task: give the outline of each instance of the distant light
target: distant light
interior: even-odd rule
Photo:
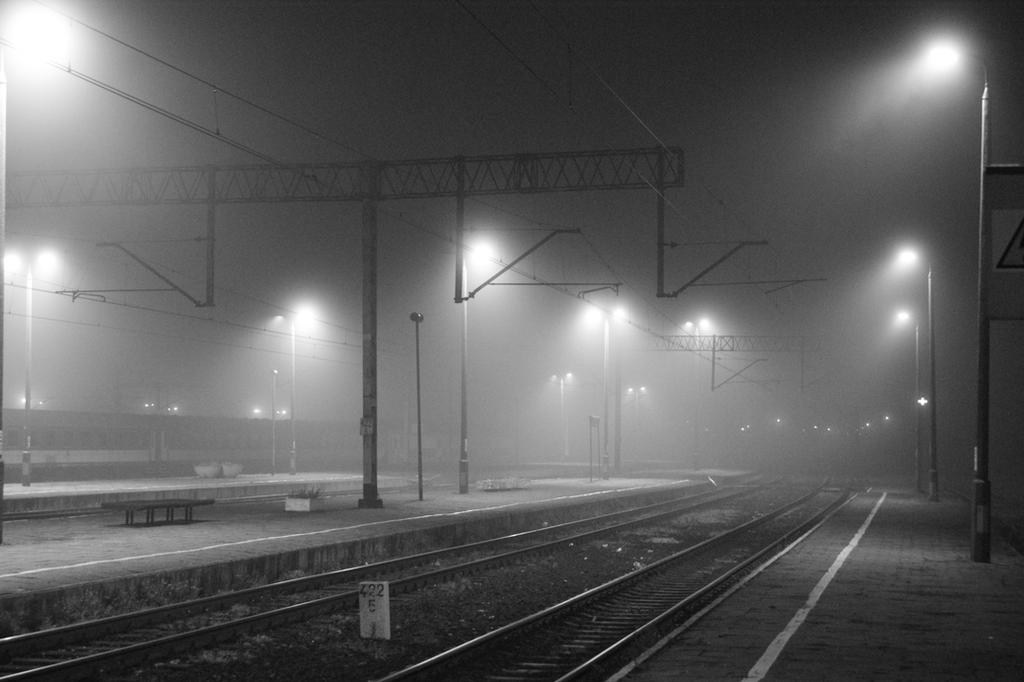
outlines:
[[[37,272],[43,275],[53,272],[58,268],[60,259],[54,251],[50,250],[46,250],[39,253],[36,258]]]
[[[918,398],[916,402],[922,407],[928,404],[928,399],[924,396],[922,396]]]
[[[905,324],[911,320],[912,316],[910,312],[906,310],[899,310],[896,314],[895,319],[896,323],[901,324]]]
[[[9,273],[21,273],[23,266],[23,261],[19,254],[14,252],[8,252],[3,256],[4,269]]]
[[[884,421],[888,421],[892,418],[888,415],[886,415],[883,417]]]
[[[252,409],[252,413],[257,416],[263,413],[261,409],[257,407]]]
[[[778,419],[777,417],[775,421],[777,424],[781,424],[782,422],[782,418],[780,417]]]

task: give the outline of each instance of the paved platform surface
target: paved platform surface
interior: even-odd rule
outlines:
[[[474,486],[464,495],[449,487],[425,487],[424,500],[419,500],[415,481],[380,477],[378,483],[384,506],[379,509],[359,509],[356,504],[363,491],[361,474],[298,474],[289,476],[199,480],[195,478],[43,484],[5,486],[5,500],[28,495],[57,495],[72,509],[83,508],[71,498],[75,495],[104,497],[109,493],[164,492],[173,497],[201,497],[210,495],[212,486],[279,491],[282,477],[293,488],[321,487],[333,490],[322,511],[310,513],[285,512],[281,499],[239,502],[219,497],[215,504],[196,508],[194,523],[125,526],[122,511],[110,511],[77,516],[4,521],[0,553],[0,597],[57,589],[88,583],[257,556],[383,534],[409,524],[442,524],[472,513],[573,500],[620,491],[679,484],[679,479],[541,479],[526,482],[527,487],[489,492]]]
[[[894,491],[871,491],[856,498],[807,541],[759,574],[726,601],[626,676],[630,681],[703,680],[785,681],[800,680],[947,680],[1024,681],[1024,558],[1005,545],[994,540],[990,564],[970,561],[969,504],[955,500],[929,502],[919,495]]]

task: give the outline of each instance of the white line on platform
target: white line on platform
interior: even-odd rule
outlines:
[[[806,603],[796,613],[784,629],[771,643],[760,658],[748,672],[743,682],[758,682],[765,677],[789,641],[816,605],[821,596],[866,532],[878,510],[888,494],[883,492],[869,514],[847,546],[841,551],[827,571],[812,590]]]

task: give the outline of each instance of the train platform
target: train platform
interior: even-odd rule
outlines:
[[[0,610],[26,617],[38,627],[46,625],[47,613],[68,608],[71,602],[105,604],[121,608],[156,592],[184,598],[288,576],[293,571],[327,568],[383,558],[390,553],[421,551],[454,536],[467,540],[479,533],[504,532],[514,517],[539,514],[558,507],[596,505],[614,495],[673,494],[687,479],[611,478],[493,479],[476,483],[463,495],[454,488],[427,481],[421,502],[415,480],[384,476],[378,478],[382,508],[359,509],[357,502],[362,493],[362,474],[312,474],[240,477],[236,479],[159,479],[132,481],[100,481],[4,486],[5,508],[20,500],[30,509],[28,498],[56,500],[68,510],[84,510],[81,514],[57,517],[35,516],[4,521],[0,558]],[[97,509],[102,501],[160,497],[214,499],[217,503],[196,508],[194,522],[125,526],[123,511]],[[284,511],[283,491],[311,488],[324,491],[321,510],[308,513]]]
[[[1024,557],[994,538],[990,564],[970,560],[970,506],[957,498],[930,502],[920,495],[893,490],[873,490],[857,497],[807,540],[748,581],[720,605],[674,637],[668,635],[656,651],[620,676],[633,682],[680,680],[782,681],[803,680],[976,680],[1018,682],[1024,679]]]

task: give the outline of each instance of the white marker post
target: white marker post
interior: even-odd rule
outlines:
[[[359,592],[360,628],[360,634],[362,638],[390,640],[390,599],[388,582],[361,582]]]

